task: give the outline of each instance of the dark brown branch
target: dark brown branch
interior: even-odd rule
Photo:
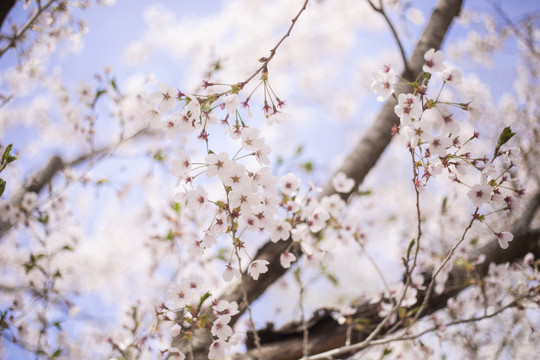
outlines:
[[[391,130],[393,123],[398,121],[394,112],[395,100],[390,98],[384,106],[373,124],[356,147],[349,155],[342,166],[338,171],[342,171],[349,177],[353,178],[357,185],[361,183],[366,175],[371,170],[391,139]],[[424,62],[424,54],[431,48],[439,49],[451,23],[460,12],[462,0],[440,0],[433,12],[409,62],[410,71],[404,71],[401,76],[406,79],[413,80],[421,73]],[[271,270],[261,275],[258,281],[247,280],[245,285],[247,289],[249,301],[253,301],[265,292],[267,288],[281,277],[287,271],[280,266],[279,258],[281,254],[288,246],[291,240],[274,243],[268,242],[258,252],[255,258],[269,261]],[[203,338],[195,339],[194,347],[197,358],[204,358],[207,353],[211,340],[207,333],[204,333]],[[230,286],[227,292],[221,298],[242,304],[243,293],[241,285],[237,283]],[[323,189],[321,197],[335,193],[331,179]],[[233,325],[246,308],[245,304],[239,306],[240,312],[229,324]],[[410,90],[408,87],[402,86],[396,90],[397,94]],[[318,339],[318,344],[327,343],[322,339]]]
[[[12,197],[11,202],[16,205],[20,205],[25,193],[30,192],[40,193],[43,188],[48,184],[49,184],[56,173],[66,167],[73,167],[88,161],[99,161],[103,159],[125,142],[133,139],[145,134],[152,134],[146,126],[129,137],[113,145],[104,147],[95,151],[84,154],[73,160],[66,163],[58,156],[52,156],[46,166],[41,170],[30,176],[25,186],[24,186]],[[0,238],[10,229],[13,224],[0,220]]]
[[[5,0],[1,2],[0,3],[0,31],[2,27],[2,26],[7,15],[11,10],[15,4],[15,0]]]
[[[514,239],[508,249],[501,249],[496,239],[471,254],[471,258],[475,258],[482,254],[486,257],[482,264],[477,265],[474,273],[468,272],[461,266],[455,264],[449,275],[445,290],[442,294],[434,296],[428,302],[424,315],[428,315],[445,307],[449,299],[457,295],[473,283],[475,279],[486,277],[491,263],[498,264],[516,261],[531,251],[538,259],[540,255],[540,229],[529,230],[522,227],[529,225],[540,204],[540,191],[529,202],[522,216],[513,228]],[[296,360],[302,358],[303,336],[300,323],[294,323],[275,331],[271,326],[266,329],[259,331],[262,345],[264,359]],[[332,318],[330,310],[319,310],[315,315],[309,330],[311,354],[316,354],[345,346],[347,329],[348,325],[340,325]],[[358,307],[354,315],[354,319],[361,319],[363,324],[367,324],[365,333],[353,331],[352,343],[359,343],[369,334],[371,329],[382,320],[378,315],[379,303],[372,303],[368,301]],[[239,354],[234,357],[235,360],[254,359],[251,350],[244,354]],[[412,308],[418,307],[423,300],[424,294],[420,293],[418,301]],[[403,328],[403,324],[392,329]]]
[[[394,123],[400,123],[394,112],[396,101],[391,97],[384,105],[376,119],[359,142],[355,149],[351,152],[337,172],[343,172],[349,177],[355,180],[356,185],[361,184],[366,176],[376,163],[391,140],[391,129]],[[447,1],[441,0],[436,6],[424,31],[409,61],[409,71],[403,70],[401,77],[412,82],[420,75],[424,62],[424,55],[430,48],[439,49],[448,30],[454,18],[458,16],[461,8],[462,0]],[[331,180],[323,188],[322,196],[330,195],[335,192]],[[411,87],[402,85],[396,88],[396,95],[411,91]],[[343,197],[351,195],[345,193]]]
[[[22,38],[28,30],[32,29],[32,27],[40,16],[50,7],[57,1],[55,0],[50,0],[44,5],[38,4],[37,10],[35,14],[28,20],[26,24],[23,25],[21,29],[16,32],[12,37],[9,37],[9,42],[4,48],[0,49],[0,58],[11,48],[16,47],[17,42]]]

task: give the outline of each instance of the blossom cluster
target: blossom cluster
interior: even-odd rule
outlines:
[[[450,180],[469,187],[468,196],[478,210],[486,203],[491,207],[492,213],[505,210],[515,210],[519,199],[523,191],[514,187],[510,182],[509,170],[519,165],[519,148],[500,149],[513,135],[509,127],[503,130],[491,158],[487,154],[477,155],[468,150],[467,145],[479,137],[480,133],[475,130],[470,134],[468,127],[461,127],[452,109],[465,110],[471,123],[479,116],[480,104],[474,102],[462,103],[447,102],[440,99],[442,89],[447,83],[457,88],[462,84],[462,73],[459,69],[447,66],[444,61],[445,57],[441,50],[429,49],[424,56],[423,73],[415,83],[400,79],[413,88],[413,93],[394,94],[397,76],[390,66],[386,66],[373,77],[372,90],[379,94],[379,99],[383,100],[392,95],[398,100],[394,110],[399,120],[399,125],[395,125],[391,131],[404,137],[413,155],[415,170],[414,186],[421,193],[425,191],[425,186],[430,178],[439,176],[446,172]],[[508,247],[508,242],[512,240],[512,234],[504,231],[492,230],[502,248]],[[480,182],[469,186],[467,183],[475,171],[480,174]],[[435,75],[442,84],[437,92],[433,91]],[[475,212],[477,219],[483,221],[485,216]],[[501,159],[499,165],[494,162],[497,158]]]
[[[249,255],[252,251],[244,239],[248,233],[266,233],[272,242],[292,240],[290,244],[280,257],[281,266],[288,269],[297,259],[297,255],[292,250],[293,244],[298,243],[306,257],[306,265],[316,267],[326,264],[333,259],[332,252],[317,241],[319,233],[332,223],[342,236],[350,236],[357,231],[352,218],[342,218],[346,204],[337,193],[318,200],[314,195],[318,189],[312,184],[305,188],[300,180],[292,171],[278,178],[271,172],[269,155],[270,149],[259,129],[247,125],[242,117],[243,110],[247,111],[249,98],[240,103],[239,85],[232,85],[230,90],[219,95],[187,95],[163,83],[146,98],[144,115],[154,128],[160,129],[166,133],[169,140],[176,141],[178,137],[192,134],[205,144],[207,154],[202,158],[194,158],[184,149],[177,149],[175,158],[170,160],[170,171],[177,178],[174,200],[186,211],[194,213],[210,213],[211,222],[207,223],[199,238],[191,239],[188,248],[190,255],[200,258],[227,238],[232,246],[229,258],[222,275],[224,281],[229,282],[246,274],[255,280],[268,271],[269,261],[261,259],[254,259]],[[189,281],[181,281],[170,289],[174,295],[174,307],[192,306],[193,299],[199,299],[203,295],[188,288]],[[212,126],[225,126],[230,138],[240,147],[234,155],[211,150],[219,144],[212,137]],[[230,333],[227,323],[230,318],[218,317],[211,332],[217,337],[210,351],[216,353],[228,347],[226,334]],[[269,125],[282,118],[284,102],[274,95],[264,101],[263,113]],[[332,180],[336,192],[347,193],[353,191],[355,182],[339,171]],[[210,193],[203,184],[211,179],[217,182],[222,190]],[[241,262],[248,258],[248,265],[244,268]],[[266,83],[268,74],[263,74],[262,81]],[[204,87],[213,85],[205,82]]]

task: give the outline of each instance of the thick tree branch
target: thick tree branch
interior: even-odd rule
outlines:
[[[66,167],[73,167],[85,162],[94,160],[96,162],[102,160],[113,152],[125,142],[133,139],[145,134],[151,134],[148,127],[144,127],[127,138],[115,144],[101,148],[91,152],[83,154],[71,161],[66,163],[58,156],[52,156],[44,168],[31,175],[27,181],[25,186],[18,190],[11,199],[11,203],[19,206],[26,192],[34,192],[39,194],[44,187],[51,182],[56,173]],[[13,224],[0,220],[0,238],[10,229]]]
[[[391,139],[391,130],[393,123],[399,121],[394,113],[395,99],[390,99],[383,107],[377,118],[357,146],[349,155],[339,170],[355,180],[356,185],[360,184],[379,158]],[[423,54],[432,48],[439,49],[452,21],[460,12],[462,0],[440,0],[433,12],[429,21],[408,63],[410,71],[405,71],[401,74],[402,78],[413,80],[421,73],[424,62]],[[287,271],[280,266],[279,257],[289,244],[291,240],[274,243],[269,242],[260,249],[256,255],[256,259],[264,259],[270,262],[270,271],[261,275],[258,281],[247,280],[246,284],[249,300],[253,301],[265,292],[267,288],[282,276]],[[230,286],[227,292],[223,295],[224,299],[242,304],[243,293],[241,284],[237,283]],[[196,341],[199,345],[196,350],[196,358],[205,358],[211,338],[205,333],[206,340],[200,339]],[[335,193],[330,179],[323,189],[321,197]],[[407,87],[400,86],[395,90],[397,94],[411,90]],[[241,313],[232,321],[231,326],[246,308],[245,304],[240,306]],[[323,339],[319,339],[320,344],[326,343]]]
[[[391,140],[391,129],[394,123],[400,123],[394,112],[396,101],[390,97],[371,126],[366,132],[356,147],[348,156],[337,172],[342,172],[354,180],[357,186],[362,183],[365,177],[373,167]],[[454,18],[458,16],[462,5],[462,0],[441,0],[436,6],[426,27],[408,63],[410,71],[404,70],[400,77],[413,82],[420,74],[425,61],[423,56],[430,48],[439,49],[448,30]],[[335,192],[331,180],[323,188],[321,196],[331,195]],[[402,85],[396,87],[396,95],[412,91],[409,86]],[[344,199],[351,194],[343,194]]]
[[[1,2],[0,3],[0,31],[2,27],[2,26],[7,15],[11,10],[15,3],[15,0],[5,0]]]
[[[499,264],[516,261],[531,251],[536,258],[540,258],[540,228],[532,230],[528,228],[537,210],[540,206],[540,191],[529,202],[520,219],[511,230],[515,237],[508,249],[501,249],[496,239],[471,254],[470,258],[476,258],[481,254],[485,255],[485,260],[482,264],[478,264],[473,272],[469,272],[459,265],[455,265],[450,272],[445,289],[442,294],[434,296],[430,299],[423,315],[428,315],[445,307],[449,299],[457,295],[480,278],[484,277],[488,274],[490,263]],[[266,329],[259,331],[261,340],[264,359],[296,360],[302,358],[303,336],[300,323],[292,323],[279,330],[274,330],[271,325]],[[346,342],[348,324],[340,325],[331,316],[331,310],[323,309],[315,313],[309,330],[311,354],[317,354],[344,346]],[[368,301],[358,307],[353,317],[360,320],[365,326],[365,332],[352,331],[352,345],[343,349],[357,351],[364,347],[355,347],[354,343],[359,343],[370,333],[372,328],[382,320],[379,316],[379,304]],[[255,359],[251,350],[244,354],[239,354],[234,357],[235,360]],[[410,308],[418,307],[423,300],[424,294],[420,293],[417,303]],[[395,330],[403,328],[404,324],[392,328]],[[429,277],[426,282],[430,281]]]

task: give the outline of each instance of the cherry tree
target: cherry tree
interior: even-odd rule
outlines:
[[[538,208],[540,204],[539,180],[539,10],[535,5],[492,1],[470,4],[457,0],[426,2],[364,0],[232,1],[212,4],[196,15],[175,18],[175,11],[188,13],[188,2],[175,9],[153,4],[144,9],[144,28],[133,32],[121,49],[105,48],[122,34],[104,19],[115,18],[114,26],[123,27],[123,4],[108,0],[4,1],[0,7],[0,265],[0,352],[7,358],[333,359],[441,357],[533,359],[540,350]],[[96,16],[108,32],[91,55],[84,53],[84,40],[91,37]],[[100,66],[97,53],[112,51],[124,56],[121,67]],[[97,68],[85,74],[89,55]]]

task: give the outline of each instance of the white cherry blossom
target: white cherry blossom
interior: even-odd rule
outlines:
[[[254,280],[258,280],[260,274],[262,273],[266,273],[268,271],[268,267],[269,262],[265,260],[254,260],[248,267],[248,273]]]

